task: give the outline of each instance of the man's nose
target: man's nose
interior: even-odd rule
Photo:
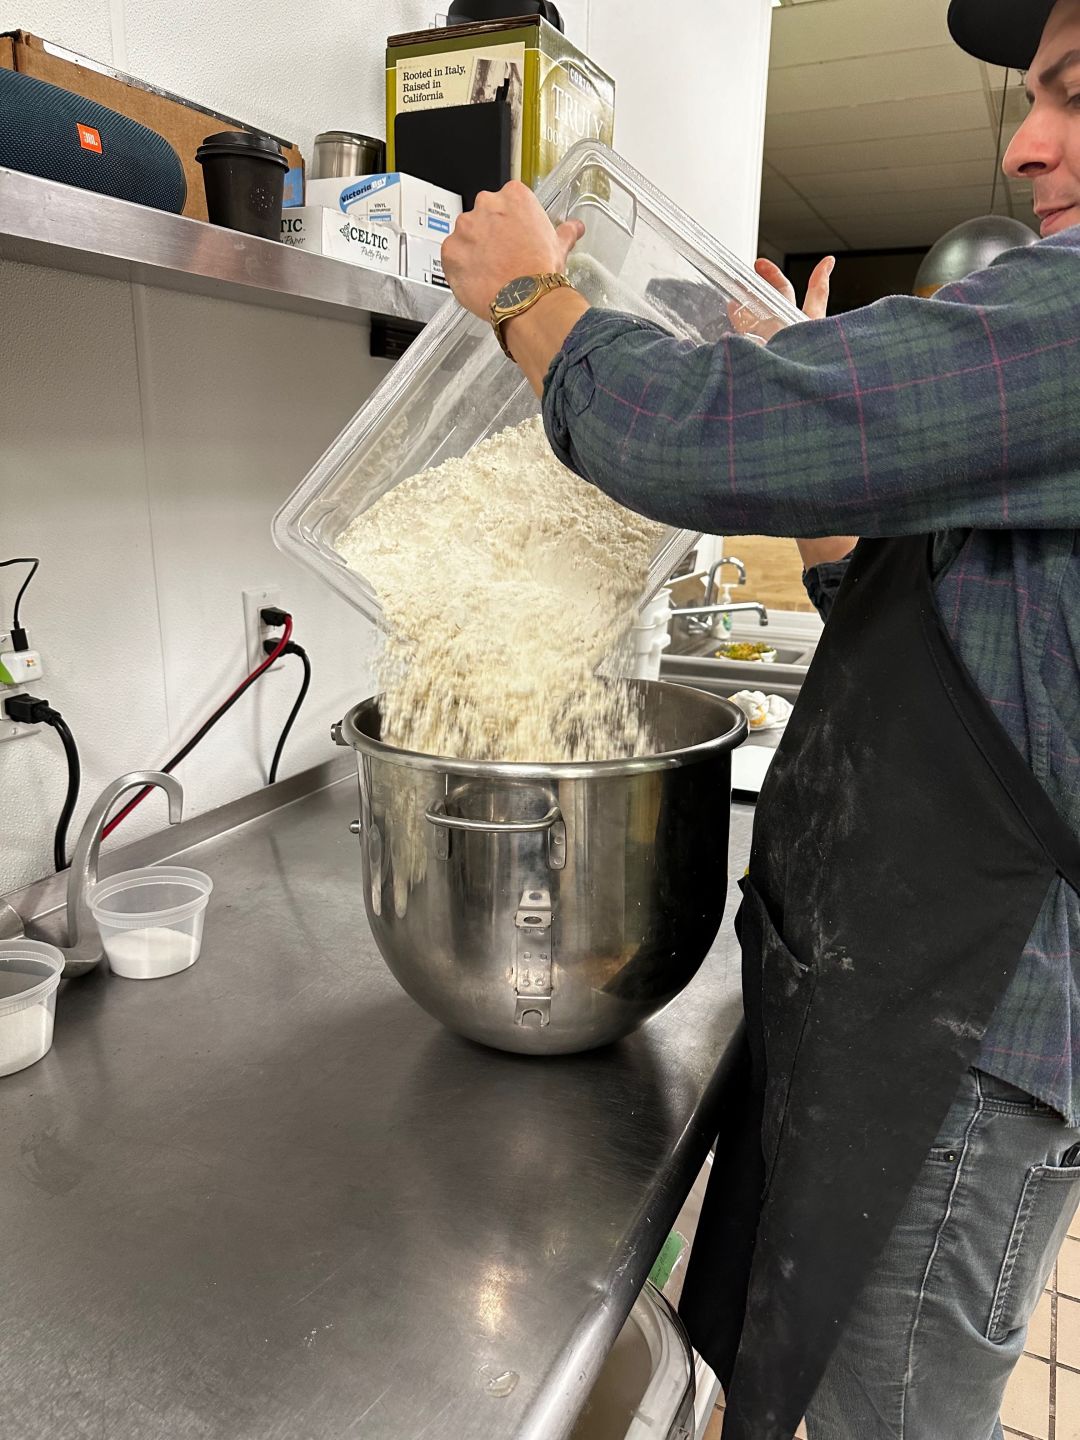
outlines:
[[[1032,179],[1054,169],[1060,161],[1062,152],[1059,129],[1052,114],[1035,109],[1027,117],[1014,136],[1003,159],[1002,168],[1008,177],[1014,179]]]

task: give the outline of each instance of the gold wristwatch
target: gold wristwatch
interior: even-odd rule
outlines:
[[[491,322],[503,350],[509,358],[513,358],[506,342],[504,328],[506,322],[523,314],[547,294],[560,288],[574,288],[566,274],[542,274],[518,277],[502,288],[490,306]]]

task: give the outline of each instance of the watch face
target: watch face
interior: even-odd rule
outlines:
[[[536,292],[539,287],[539,283],[535,277],[525,276],[513,280],[500,291],[495,302],[497,309],[511,309],[528,301]]]

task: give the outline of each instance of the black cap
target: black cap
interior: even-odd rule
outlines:
[[[197,149],[195,157],[200,164],[208,157],[218,155],[241,155],[268,160],[287,169],[288,161],[282,152],[279,144],[271,137],[256,133],[243,131],[226,131],[207,136]]]
[[[453,0],[448,13],[448,21],[452,25],[524,18],[539,15],[560,31],[564,30],[562,18],[553,0]]]
[[[1039,47],[1043,31],[1057,0],[951,0],[948,15],[948,25],[953,38],[961,48],[976,58],[998,66],[1020,70],[1028,69]]]

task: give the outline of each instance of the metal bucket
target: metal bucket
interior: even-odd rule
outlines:
[[[379,949],[399,983],[422,1007],[452,1030],[497,1049],[535,1054],[573,1053],[604,1045],[629,1034],[690,982],[721,926],[727,885],[731,752],[748,733],[744,714],[726,700],[681,686],[633,681],[661,753],[640,759],[582,764],[506,764],[462,761],[401,751],[381,742],[378,700],[360,703],[334,730],[334,738],[357,751],[361,808],[359,831],[366,910]]]

